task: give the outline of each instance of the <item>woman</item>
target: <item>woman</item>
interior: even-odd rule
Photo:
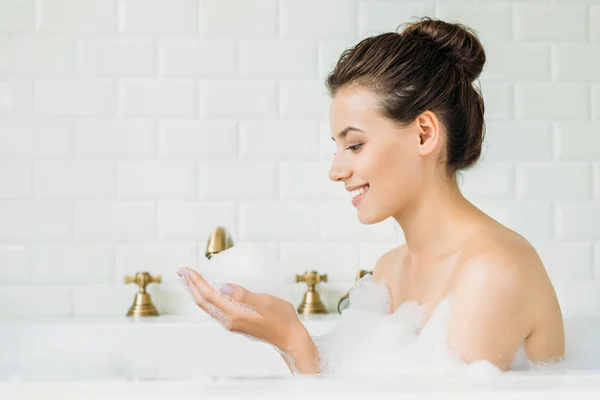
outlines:
[[[392,216],[401,226],[407,242],[381,256],[374,268],[372,281],[385,283],[391,297],[391,313],[406,301],[416,301],[431,313],[443,299],[450,299],[452,307],[447,330],[448,345],[467,363],[485,359],[504,371],[509,369],[518,349],[523,347],[528,360],[535,362],[561,359],[564,354],[564,330],[561,312],[555,292],[538,254],[526,239],[491,218],[462,196],[457,181],[457,173],[474,165],[480,156],[484,134],[484,102],[472,84],[482,71],[486,58],[481,42],[466,26],[425,18],[407,25],[401,33],[387,33],[365,39],[343,53],[326,82],[333,100],[330,109],[331,130],[338,149],[330,170],[330,180],[341,183],[352,193],[359,220],[365,224],[375,224]],[[215,309],[228,329],[259,338],[275,346],[287,355],[288,365],[301,373],[319,373],[318,352],[314,342],[299,320],[292,304],[269,295],[253,293],[234,285],[226,285],[220,293],[212,289],[195,271],[183,269],[198,305],[215,316]],[[258,313],[242,313],[228,298],[254,307]]]

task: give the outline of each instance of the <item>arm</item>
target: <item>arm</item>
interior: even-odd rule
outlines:
[[[531,294],[525,286],[527,282],[526,276],[527,266],[515,256],[489,253],[468,261],[462,268],[451,297],[452,311],[448,325],[448,340],[450,347],[456,351],[465,362],[469,363],[480,360],[487,360],[504,370],[509,369],[517,350],[524,342],[531,330]]]
[[[278,349],[282,357],[293,375],[298,374],[319,374],[320,372],[318,362],[319,356],[317,348],[312,338],[304,326],[302,324],[296,329],[295,334],[287,348],[287,350]]]

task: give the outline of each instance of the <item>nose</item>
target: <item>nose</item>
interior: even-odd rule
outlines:
[[[349,178],[351,175],[351,171],[349,167],[346,163],[343,163],[338,155],[335,155],[330,168],[329,175],[330,180],[335,182]]]

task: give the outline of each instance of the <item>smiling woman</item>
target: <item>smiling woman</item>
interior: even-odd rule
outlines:
[[[351,192],[359,221],[371,225],[393,217],[402,229],[407,242],[379,257],[372,274],[362,278],[350,295],[350,305],[333,331],[322,337],[311,337],[299,321],[292,304],[280,298],[251,292],[236,284],[222,292],[209,286],[196,271],[181,271],[198,305],[223,323],[229,330],[257,338],[277,347],[293,373],[382,374],[422,370],[462,371],[465,367],[495,371],[508,370],[518,366],[560,361],[564,356],[565,342],[562,315],[555,292],[536,250],[526,239],[488,216],[463,196],[457,184],[457,174],[478,162],[484,136],[484,104],[482,95],[473,85],[485,65],[485,52],[475,33],[463,25],[425,18],[408,24],[403,31],[368,37],[344,52],[326,82],[332,98],[330,113],[331,132],[337,148],[329,174],[332,181],[341,183]],[[234,304],[248,304],[255,312],[249,313]]]

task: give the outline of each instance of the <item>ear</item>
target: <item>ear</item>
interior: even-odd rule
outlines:
[[[439,121],[433,112],[426,110],[419,116],[418,116],[416,121],[418,130],[417,143],[417,149],[419,154],[424,156],[433,153],[441,144],[441,130]]]

